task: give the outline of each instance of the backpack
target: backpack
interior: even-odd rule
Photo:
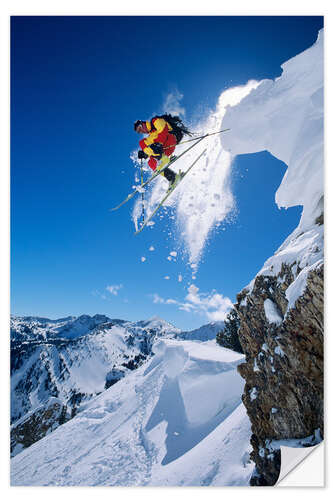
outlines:
[[[175,136],[178,144],[182,139],[185,133],[187,135],[192,135],[190,131],[186,128],[181,119],[177,116],[173,116],[169,114],[165,114],[163,115],[156,116],[152,118],[151,123],[152,129],[154,129],[154,127],[152,123],[152,120],[156,118],[161,118],[168,122],[172,128],[173,129],[169,132]]]

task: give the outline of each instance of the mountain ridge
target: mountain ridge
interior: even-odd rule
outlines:
[[[93,316],[85,315],[50,320],[36,316],[11,316],[11,409],[12,439],[11,450],[14,455],[22,450],[25,444],[31,444],[34,439],[39,440],[48,429],[45,420],[49,419],[54,430],[57,424],[49,409],[49,403],[52,398],[58,399],[54,409],[59,419],[63,422],[73,418],[82,405],[120,380],[139,367],[151,356],[154,343],[158,338],[177,338],[183,333],[166,321],[156,316],[149,319],[135,322],[110,318],[104,315],[97,314]],[[198,330],[204,332],[208,328],[210,335],[206,335],[208,341],[213,338],[214,327],[209,324]],[[184,333],[187,339],[191,339],[192,331]]]

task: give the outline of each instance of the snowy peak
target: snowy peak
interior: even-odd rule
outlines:
[[[224,321],[218,321],[216,322],[212,322],[202,326],[197,329],[190,331],[181,332],[177,337],[177,338],[185,340],[191,340],[204,341],[215,340],[218,333],[224,329]]]
[[[24,317],[12,316],[10,321],[11,327],[11,340],[45,340],[51,338],[74,338],[87,333],[100,324],[107,321],[112,321],[108,317],[101,315],[96,315],[92,317],[88,315],[82,315],[78,317],[73,316],[57,319],[52,319],[30,316]]]
[[[21,317],[11,316],[11,339],[20,341],[27,340],[69,339],[75,339],[94,332],[96,333],[101,329],[109,328],[115,325],[122,326],[134,333],[142,334],[143,330],[151,330],[160,335],[167,334],[175,334],[181,331],[161,318],[155,317],[145,320],[134,322],[118,319],[112,319],[104,315],[97,314],[93,316],[87,315],[82,315],[78,317],[72,316],[65,318],[51,320],[47,318],[31,317]]]
[[[157,331],[160,335],[165,334],[175,334],[181,331],[168,322],[162,319],[157,316],[155,316],[147,320],[142,320],[135,323],[126,323],[134,328],[137,327]]]
[[[79,337],[88,333],[95,329],[98,326],[104,323],[112,322],[107,316],[97,314],[92,317],[88,315],[82,315],[70,321],[64,325],[54,330],[54,331],[59,337],[73,339]]]

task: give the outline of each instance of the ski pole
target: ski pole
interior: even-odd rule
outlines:
[[[144,198],[144,191],[142,191],[142,224],[144,224],[145,220],[145,215]],[[141,176],[141,187],[143,184],[143,159],[141,158],[140,174]]]
[[[207,134],[198,137],[183,141],[177,144],[177,146],[182,144],[190,142],[213,135],[227,131],[231,130],[232,129],[228,128],[219,131]],[[172,147],[174,147],[174,145],[172,145],[164,148],[164,150],[168,149]]]

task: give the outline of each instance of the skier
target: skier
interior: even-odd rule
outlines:
[[[170,158],[175,149],[176,145],[180,142],[184,134],[192,135],[182,123],[179,117],[175,117],[171,115],[166,114],[161,116],[156,116],[147,121],[137,120],[134,124],[134,130],[140,134],[149,134],[146,138],[140,140],[139,144],[141,148],[138,152],[138,159],[145,159],[149,158],[148,164],[153,171],[158,170],[164,167],[170,162]],[[181,177],[168,167],[166,167],[161,174],[169,181],[169,188]]]
[[[134,130],[139,133],[149,135],[139,143],[141,148],[138,153],[138,159],[144,159],[149,158],[149,166],[156,172],[149,178],[145,182],[141,179],[140,191],[137,186],[131,191],[121,203],[111,209],[112,211],[117,210],[135,196],[139,192],[143,193],[141,189],[145,187],[159,175],[163,174],[170,183],[169,188],[161,201],[147,219],[145,219],[135,234],[141,232],[149,223],[156,213],[163,205],[167,199],[177,187],[178,183],[184,178],[207,152],[206,147],[195,160],[188,166],[184,172],[179,171],[177,174],[166,166],[171,162],[172,164],[180,159],[207,137],[231,130],[226,129],[206,134],[196,138],[183,141],[182,140],[184,134],[193,135],[184,125],[179,117],[168,115],[156,116],[149,121],[137,120],[134,124]],[[192,145],[173,158],[169,158],[176,146],[181,140],[183,145],[183,143],[195,141]]]

